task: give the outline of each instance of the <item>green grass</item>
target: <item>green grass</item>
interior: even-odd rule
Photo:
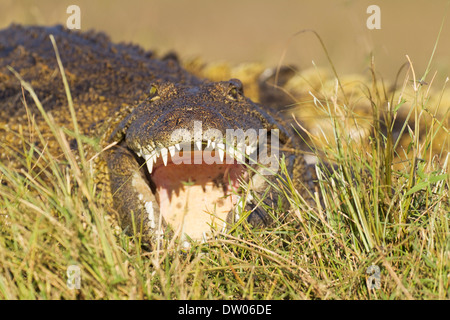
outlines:
[[[23,169],[15,172],[0,162],[0,299],[446,299],[450,298],[449,178],[448,131],[443,120],[436,119],[419,140],[420,113],[428,111],[428,91],[417,85],[410,113],[416,123],[416,128],[403,127],[411,136],[410,153],[398,154],[397,141],[388,141],[392,135],[392,120],[397,117],[397,107],[383,108],[390,99],[376,90],[379,81],[374,77],[372,84],[367,84],[365,92],[372,105],[374,117],[371,121],[373,135],[363,145],[350,139],[332,110],[349,108],[333,96],[314,101],[328,114],[333,125],[334,141],[317,151],[323,164],[316,167],[318,182],[314,205],[307,204],[294,187],[291,180],[278,185],[291,205],[289,212],[272,212],[277,218],[272,227],[262,230],[253,229],[243,222],[227,233],[218,234],[217,239],[194,245],[188,252],[180,251],[176,239],[166,239],[162,250],[148,252],[141,247],[139,238],[125,235],[108,215],[108,209],[102,205],[89,160],[82,157],[77,160],[67,141],[75,136],[81,152],[86,140],[76,132],[70,133],[57,125],[44,111],[32,88],[21,79],[22,86],[29,92],[46,120],[63,152],[62,157],[55,157],[46,149],[40,150],[24,139],[16,160],[22,163]],[[81,273],[81,289],[68,289],[67,270],[70,265],[79,266]],[[435,137],[448,135],[440,157],[428,156]],[[380,289],[368,287],[368,267],[380,267]],[[45,142],[36,125],[32,126],[44,146]],[[382,131],[379,119],[383,119],[388,130]],[[68,94],[70,109],[74,107]],[[12,147],[2,143],[1,148]]]

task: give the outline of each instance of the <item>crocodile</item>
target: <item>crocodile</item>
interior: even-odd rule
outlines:
[[[98,138],[101,151],[95,166],[100,181],[110,197],[111,208],[124,230],[131,233],[134,224],[146,243],[153,245],[166,233],[180,236],[183,244],[208,238],[216,231],[226,230],[238,220],[246,218],[252,226],[267,226],[271,220],[268,207],[285,210],[289,207],[275,188],[280,158],[285,160],[287,171],[300,194],[308,198],[313,178],[304,159],[297,151],[300,147],[299,138],[277,110],[255,102],[245,96],[242,83],[237,79],[215,82],[203,79],[184,69],[174,53],[161,57],[136,45],[123,43],[112,43],[107,35],[101,32],[68,30],[62,26],[30,26],[12,25],[0,32],[0,135],[3,146],[0,161],[13,166],[11,152],[18,152],[17,147],[20,143],[17,132],[39,147],[40,142],[26,129],[32,117],[48,143],[47,147],[57,156],[62,153],[50,129],[30,97],[11,70],[16,72],[33,87],[43,106],[59,126],[73,129],[67,97],[58,67],[55,50],[48,36],[53,35],[71,92],[80,131],[87,136]],[[77,150],[77,143],[72,143],[73,150]]]

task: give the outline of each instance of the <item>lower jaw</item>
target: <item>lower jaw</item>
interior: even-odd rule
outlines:
[[[161,215],[167,224],[170,225],[175,234],[185,235],[193,240],[202,240],[214,231],[224,231],[231,222],[229,214],[233,210],[238,199],[237,194],[225,193],[210,185],[194,185],[185,188],[175,195],[170,200],[166,190],[159,190],[158,195]]]
[[[155,171],[152,175],[152,180],[156,186],[156,193],[162,217],[166,223],[176,235],[180,235],[182,239],[203,240],[215,232],[225,230],[232,222],[233,212],[239,198],[237,193],[239,186],[239,179],[246,179],[247,175],[242,165],[236,164],[227,164],[210,166],[190,164],[186,165],[168,166]]]

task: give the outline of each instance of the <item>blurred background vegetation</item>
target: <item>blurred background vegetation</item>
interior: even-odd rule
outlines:
[[[310,68],[312,59],[318,66],[328,66],[325,54],[318,41],[312,33],[304,33],[289,40],[293,34],[304,29],[313,29],[322,37],[339,74],[363,73],[370,64],[370,54],[374,54],[377,69],[385,79],[393,79],[401,65],[406,61],[405,54],[409,55],[419,76],[424,72],[433,49],[443,19],[449,8],[449,0],[423,0],[405,1],[369,0],[266,1],[233,0],[221,1],[189,0],[130,0],[126,1],[112,0],[105,1],[65,0],[60,1],[0,0],[0,27],[4,28],[13,23],[46,25],[65,24],[69,15],[65,11],[70,4],[77,4],[81,9],[81,30],[93,29],[106,32],[114,41],[132,42],[161,53],[174,49],[183,60],[200,57],[206,62],[226,61],[231,63],[260,62],[268,66],[275,66],[285,52],[283,63],[295,65],[301,69]],[[437,79],[443,80],[448,76],[450,69],[450,22],[446,20],[432,66],[432,72],[438,70]],[[366,26],[366,21],[370,14],[366,13],[367,6],[377,4],[381,9],[381,30],[369,30]]]

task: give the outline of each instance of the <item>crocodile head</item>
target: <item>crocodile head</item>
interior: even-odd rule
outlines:
[[[168,230],[180,236],[186,246],[189,240],[203,240],[209,237],[214,230],[220,231],[229,227],[244,206],[253,212],[248,220],[253,224],[266,223],[268,217],[262,207],[251,203],[251,195],[243,196],[240,184],[249,184],[254,192],[265,193],[268,186],[265,178],[261,176],[261,170],[265,167],[263,174],[273,174],[278,170],[279,147],[289,145],[288,132],[275,117],[243,95],[242,83],[238,80],[233,79],[225,82],[209,82],[193,85],[176,84],[162,81],[156,82],[151,86],[149,97],[133,109],[114,129],[110,139],[118,143],[107,155],[114,201],[123,225],[131,228],[133,224],[137,230],[143,230],[142,235],[150,237],[149,242]],[[277,200],[270,191],[275,205]]]

